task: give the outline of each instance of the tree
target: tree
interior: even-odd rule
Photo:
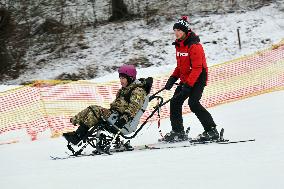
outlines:
[[[7,48],[7,46],[8,40],[11,34],[14,29],[13,23],[12,21],[10,12],[6,9],[4,8],[0,8],[0,49],[0,73],[1,73],[6,70],[4,69],[8,67],[13,63],[13,60]]]
[[[111,1],[112,11],[112,15],[109,20],[111,21],[115,21],[127,18],[129,16],[126,5],[124,4],[123,0],[113,0]]]
[[[97,23],[96,16],[96,9],[95,5],[96,1],[95,0],[91,0],[92,7],[93,11],[93,18],[94,16],[93,25],[94,29],[96,26],[96,21]]]

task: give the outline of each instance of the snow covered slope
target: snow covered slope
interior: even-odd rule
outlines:
[[[9,78],[1,83],[5,84],[21,84],[22,82],[47,79],[91,79],[103,76],[116,71],[117,67],[125,63],[130,63],[135,64],[140,68],[152,66],[159,67],[167,65],[175,66],[175,49],[171,42],[175,41],[172,29],[174,21],[182,15],[176,15],[170,18],[166,16],[154,18],[148,26],[144,20],[135,20],[98,26],[96,29],[90,28],[78,36],[79,40],[75,40],[66,51],[60,58],[51,56],[50,54],[31,55],[28,57],[29,63],[17,79]],[[204,46],[209,66],[220,63],[267,48],[284,38],[283,30],[284,26],[284,22],[283,5],[278,2],[275,2],[270,5],[256,10],[238,13],[220,14],[205,16],[195,15],[190,17],[190,27],[199,35]],[[239,51],[237,35],[237,28],[240,28],[240,32],[242,44],[242,49]],[[31,50],[36,52],[37,46]],[[182,10],[179,14],[183,14]]]
[[[243,139],[256,138],[255,142],[225,145],[218,144],[195,146],[188,148],[179,148],[149,151],[127,152],[119,153],[109,156],[83,157],[72,159],[54,161],[50,159],[49,155],[63,155],[66,150],[63,138],[53,139],[43,139],[33,142],[24,142],[16,144],[0,146],[0,159],[1,165],[0,178],[0,186],[4,189],[14,189],[19,188],[26,189],[35,188],[48,189],[52,188],[69,189],[89,188],[108,189],[118,188],[125,189],[129,188],[158,189],[187,188],[202,189],[206,188],[215,189],[265,189],[269,188],[278,189],[283,189],[284,151],[284,134],[283,121],[284,91],[279,91],[232,103],[219,106],[209,109],[219,127],[225,128],[225,137],[231,139]],[[150,126],[146,126],[140,135],[133,141],[133,145],[155,143],[159,136],[156,122]],[[193,114],[187,114],[184,123],[191,127],[193,137],[203,130]],[[170,130],[170,124],[168,119],[162,121],[162,127],[163,133]]]

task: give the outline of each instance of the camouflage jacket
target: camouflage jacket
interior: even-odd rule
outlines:
[[[132,119],[141,108],[143,105],[146,95],[146,91],[144,87],[145,83],[146,82],[142,79],[138,80],[136,80],[128,86],[120,89],[117,94],[115,99],[110,105],[110,109],[118,112],[121,114],[127,114],[128,119]]]

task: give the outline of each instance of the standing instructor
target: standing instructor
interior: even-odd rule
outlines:
[[[198,135],[198,140],[215,140],[219,138],[219,134],[216,128],[216,125],[211,115],[199,102],[201,98],[204,88],[207,84],[208,70],[204,51],[199,38],[196,34],[189,29],[189,24],[186,16],[184,16],[174,24],[173,28],[176,38],[174,43],[176,50],[176,55],[177,65],[175,69],[165,85],[165,89],[170,90],[178,79],[180,79],[180,85],[176,89],[174,93],[175,97],[171,100],[170,107],[170,119],[172,128],[171,132],[165,135],[164,139],[165,141],[182,140],[187,140],[187,135],[185,134],[182,115],[182,106],[185,100],[188,99],[188,104],[191,110],[197,117],[201,123],[204,129],[203,133]]]

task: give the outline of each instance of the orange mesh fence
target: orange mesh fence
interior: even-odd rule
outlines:
[[[120,87],[119,82],[96,83],[84,81],[79,81],[75,82],[70,82],[55,84],[52,82],[39,82],[33,85],[27,86],[1,93],[0,94],[0,145],[1,143],[1,136],[13,131],[24,130],[35,140],[38,134],[45,131],[50,132],[52,136],[68,131],[74,130],[75,127],[69,123],[70,117],[92,104],[99,105],[108,108],[110,103],[114,100],[116,93]],[[206,107],[210,107],[273,91],[284,89],[284,42],[281,43],[271,48],[246,57],[210,67],[208,85],[205,89],[201,102]],[[154,77],[152,93],[156,92],[164,86],[169,75],[164,76]],[[149,108],[141,118],[141,122],[145,120],[150,114],[157,102],[150,102]],[[169,105],[164,105],[161,110],[161,118],[165,118],[169,117]],[[165,99],[169,99],[173,95],[174,89],[170,91],[163,91],[160,95]],[[183,113],[188,113],[190,110],[186,102],[183,109]],[[153,121],[158,117],[153,117]]]

